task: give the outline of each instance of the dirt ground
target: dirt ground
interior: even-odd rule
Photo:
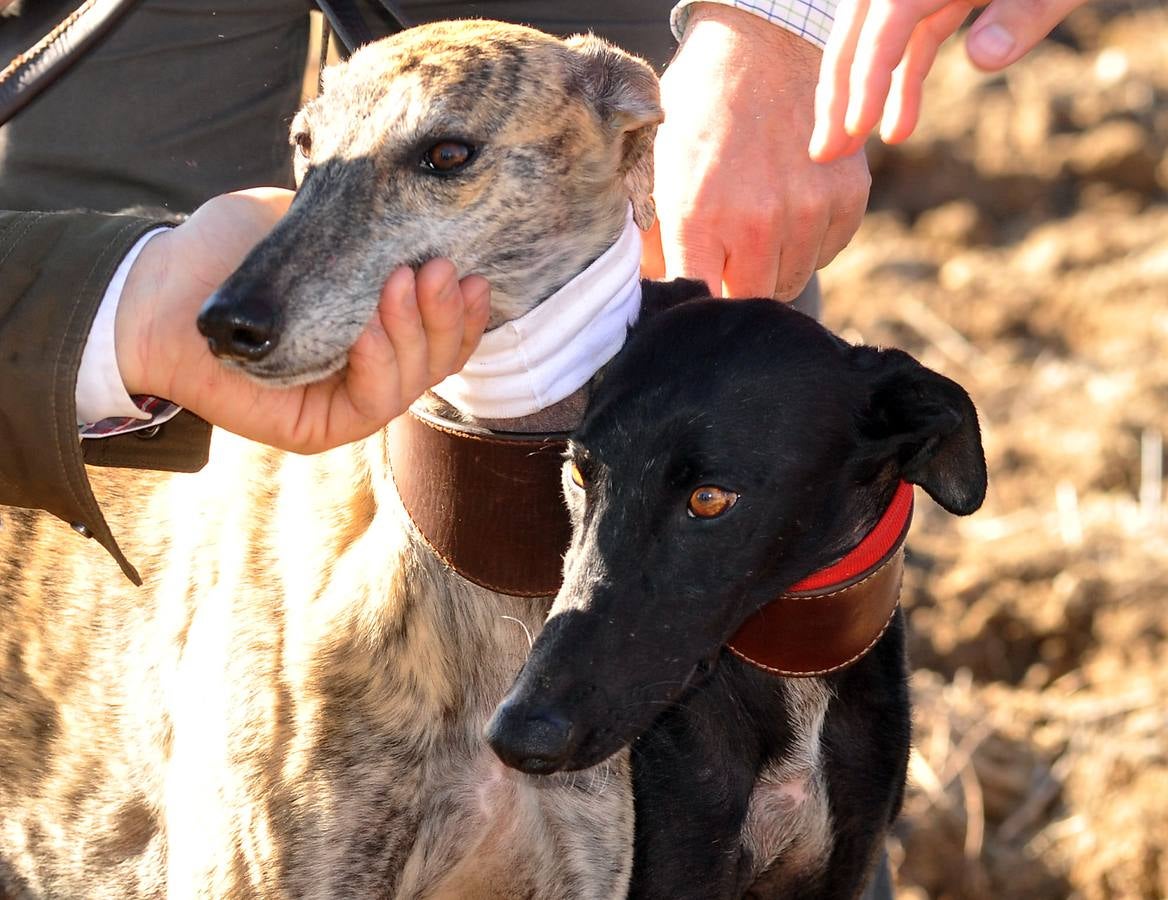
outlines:
[[[903,347],[967,387],[980,412],[991,477],[984,509],[965,520],[952,519],[919,494],[904,599],[910,618],[916,720],[910,791],[893,850],[902,898],[1168,898],[1168,511],[1165,507],[1164,446],[1168,414],[1168,4],[1136,2],[1084,6],[1050,41],[1003,76],[985,76],[972,69],[956,41],[942,52],[927,92],[923,127],[906,146],[872,149],[873,208],[857,240],[824,274],[828,323],[853,340]]]

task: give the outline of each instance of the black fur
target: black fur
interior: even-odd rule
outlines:
[[[859,896],[901,802],[909,748],[910,716],[902,614],[863,660],[825,680],[832,694],[821,735],[821,764],[833,826],[824,866],[749,860],[740,837],[752,791],[763,768],[790,753],[796,739],[783,680],[747,665],[721,648],[747,617],[800,578],[842,557],[876,521],[901,478],[920,485],[944,508],[964,515],[980,506],[987,482],[975,411],[963,389],[902,353],[847,345],[813,320],[772,301],[691,301],[653,315],[673,297],[693,296],[692,282],[649,291],[645,318],[598,383],[570,453],[587,486],[582,491],[564,479],[574,526],[562,590],[522,673],[488,727],[488,738],[505,763],[533,773],[589,767],[632,744],[636,801],[636,842],[632,898],[845,898]],[[688,498],[696,487],[710,484],[737,492],[739,500],[724,516],[703,520],[687,515]]]

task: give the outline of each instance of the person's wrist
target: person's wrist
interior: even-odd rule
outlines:
[[[666,71],[662,81],[663,103],[668,113],[663,129],[669,128],[669,110],[672,103],[681,99],[670,96],[677,87],[686,95],[693,90],[709,90],[725,98],[720,105],[748,104],[757,114],[788,116],[796,109],[800,118],[806,110],[809,135],[815,90],[822,51],[803,38],[747,11],[717,3],[694,4],[675,62]],[[671,69],[686,72],[677,85],[672,84]]]
[[[169,232],[159,234],[146,243],[128,273],[115,316],[114,337],[118,369],[127,393],[132,395],[145,394],[165,396],[151,377],[151,373],[146,363],[149,353],[146,342],[154,330],[151,320],[152,311],[160,297],[164,283],[167,244],[171,236]]]

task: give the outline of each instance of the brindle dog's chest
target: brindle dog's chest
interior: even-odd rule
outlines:
[[[147,583],[141,590],[124,582],[106,553],[44,514],[5,512],[0,558],[23,562],[5,571],[0,609],[0,680],[6,695],[0,713],[0,885],[16,898],[78,896],[341,897],[489,897],[606,898],[623,895],[631,864],[632,797],[625,759],[576,777],[536,779],[503,770],[482,741],[482,725],[521,665],[543,608],[458,583],[408,532],[387,480],[370,472],[376,445],[313,458],[283,457],[220,435],[210,467],[194,477],[94,472],[99,494],[130,557],[141,564]],[[264,471],[263,480],[240,478],[240,472]]]
[[[506,597],[460,582],[436,608],[407,591],[408,630],[381,660],[385,672],[364,680],[384,692],[381,697],[337,697],[317,718],[338,723],[318,752],[333,794],[345,811],[337,829],[344,839],[334,848],[320,846],[319,854],[337,854],[330,871],[351,873],[322,896],[386,896],[407,900],[415,898],[623,898],[631,864],[633,809],[627,759],[624,755],[593,771],[546,778],[530,777],[504,767],[481,739],[484,724],[524,660],[530,635],[539,631],[545,601]],[[436,562],[427,547],[412,539],[401,569],[411,573],[411,584],[429,584]],[[343,662],[333,677],[343,680]]]

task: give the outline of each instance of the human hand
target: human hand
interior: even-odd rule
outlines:
[[[662,78],[662,103],[666,116],[655,141],[655,190],[659,224],[644,237],[643,272],[649,277],[687,277],[703,279],[715,295],[776,297],[788,301],[799,294],[816,269],[826,265],[847,243],[860,225],[871,181],[862,149],[828,166],[814,164],[807,155],[820,51],[803,39],[748,12],[717,4],[704,3],[693,6],[679,51]]]
[[[433,259],[414,273],[405,266],[392,272],[383,286],[378,311],[349,353],[348,367],[323,381],[291,388],[267,387],[224,365],[212,355],[195,325],[198,311],[206,299],[277,222],[292,201],[291,191],[259,189],[219,196],[202,205],[184,224],[149,241],[132,267],[116,314],[115,333],[119,369],[128,392],[164,397],[237,434],[280,448],[305,453],[319,452],[367,436],[404,411],[424,390],[461,368],[481,336],[488,317],[489,287],[480,275],[459,280],[450,261]]]
[[[837,9],[832,32],[823,56],[816,98],[816,126],[809,148],[812,159],[826,163],[852,153],[879,123],[881,139],[890,144],[905,140],[913,131],[919,118],[922,86],[941,44],[958,29],[972,9],[986,4],[986,0],[844,0]],[[971,26],[965,42],[970,61],[986,71],[996,71],[1018,60],[1044,38],[1057,23],[1086,0],[992,0]]]

